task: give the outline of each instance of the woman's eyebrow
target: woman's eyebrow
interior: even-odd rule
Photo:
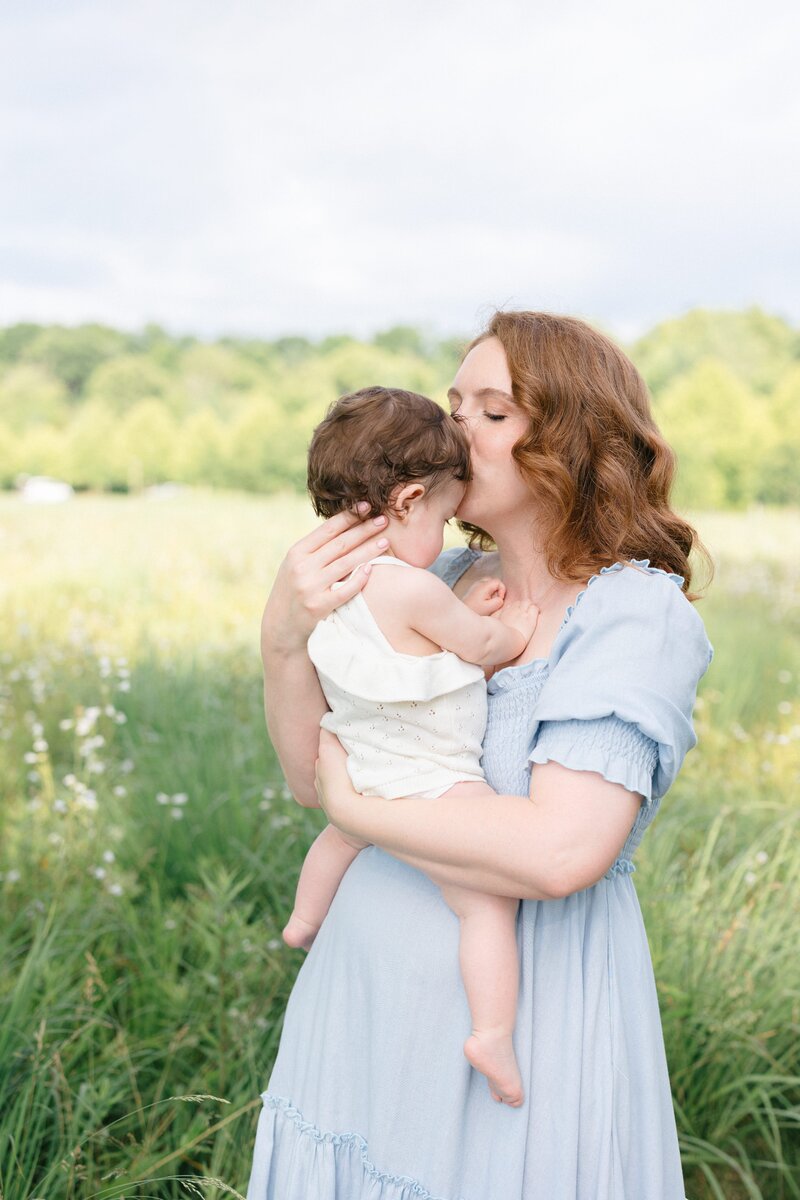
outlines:
[[[488,387],[480,389],[476,392],[476,396],[483,399],[498,399],[507,401],[513,404],[513,396],[500,389]]]
[[[486,387],[476,391],[475,396],[480,399],[499,399],[510,403],[514,403],[512,395],[500,389],[490,387]],[[461,394],[455,387],[451,387],[447,392],[448,399],[453,399],[462,400]]]

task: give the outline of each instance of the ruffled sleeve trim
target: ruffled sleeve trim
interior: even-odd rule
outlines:
[[[607,717],[588,720],[545,721],[540,724],[536,743],[529,756],[529,763],[543,764],[549,761],[555,761],[574,770],[597,772],[610,782],[620,784],[630,791],[640,795],[649,803],[653,796],[653,778],[658,762],[658,743],[641,732],[636,725],[612,715]]]

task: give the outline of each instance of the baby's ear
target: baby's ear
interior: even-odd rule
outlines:
[[[417,481],[403,485],[399,485],[390,493],[389,506],[391,513],[401,519],[408,516],[414,504],[422,499],[426,493],[425,485]]]

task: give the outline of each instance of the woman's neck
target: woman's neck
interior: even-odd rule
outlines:
[[[494,538],[500,562],[498,574],[505,584],[507,601],[530,600],[544,611],[552,605],[559,607],[565,594],[573,595],[580,581],[567,581],[554,578],[548,569],[544,552],[532,546],[533,535],[529,526],[525,530],[519,529],[499,532]]]

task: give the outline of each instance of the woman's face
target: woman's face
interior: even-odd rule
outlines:
[[[519,517],[521,507],[532,508],[531,492],[511,455],[512,446],[529,430],[529,419],[512,398],[512,382],[504,349],[500,341],[493,337],[481,342],[470,351],[460,366],[448,395],[452,414],[467,434],[471,451],[472,477],[457,512],[457,518],[477,525],[493,535],[499,522],[512,515]]]

